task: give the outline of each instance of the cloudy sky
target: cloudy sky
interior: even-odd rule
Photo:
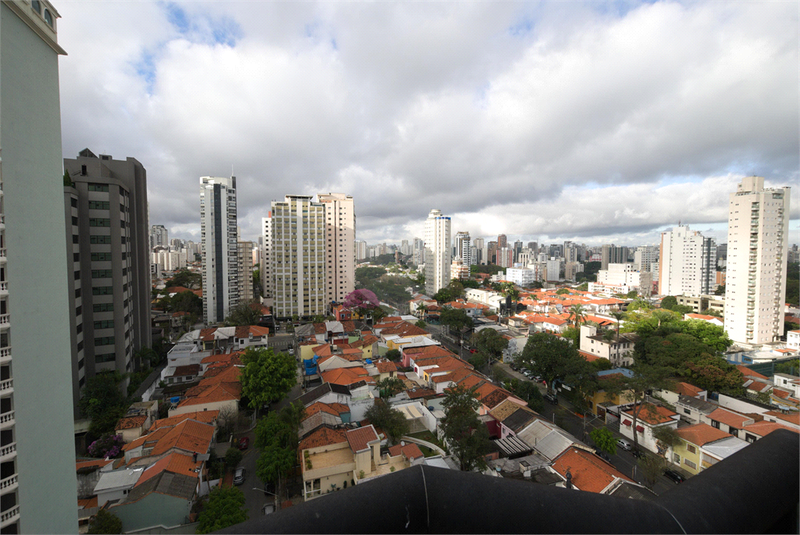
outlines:
[[[467,230],[473,237],[506,233],[510,239],[637,245],[657,242],[660,231],[681,221],[726,242],[728,196],[743,175],[759,174],[772,186],[793,187],[790,243],[800,243],[800,187],[798,127],[798,5],[794,2],[411,2],[110,2],[59,0],[59,41],[69,54],[60,63],[64,156],[73,158],[83,147],[118,158],[135,157],[147,168],[151,224],[165,224],[173,237],[199,240],[199,177],[237,175],[240,226],[244,237],[254,239],[271,202],[287,194],[348,193],[355,198],[358,238],[375,244],[422,236],[422,223],[433,207],[453,217],[453,232]]]

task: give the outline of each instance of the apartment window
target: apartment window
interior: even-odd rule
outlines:
[[[85,359],[80,359],[78,363],[78,368],[79,370],[83,368],[84,367]]]
[[[96,329],[113,328],[114,326],[114,320],[100,320],[94,322],[94,328]]]
[[[110,218],[89,218],[89,227],[110,227]]]
[[[79,288],[78,287],[75,291],[75,298],[80,298],[81,296],[81,289]]]
[[[44,19],[47,24],[51,27],[53,27],[53,17],[51,13],[48,9],[44,9]]]
[[[108,269],[110,270],[92,270],[91,273],[91,277],[94,278],[112,278],[113,274],[112,270]]]
[[[79,242],[79,237],[78,235],[74,235],[73,234],[72,239],[73,244],[78,244]]]
[[[91,236],[90,237],[90,244],[110,244],[111,242],[111,237],[107,235],[93,235]]]
[[[76,306],[76,316],[80,316],[82,313],[82,306],[78,306],[77,308]]]
[[[71,206],[77,208],[78,203],[76,198],[71,198]]]
[[[79,280],[80,278],[80,271],[75,271],[74,274],[74,280]]]
[[[114,353],[109,353],[105,354],[95,355],[95,361],[97,364],[114,361],[116,357]]]
[[[686,450],[693,454],[696,454],[696,447],[693,445],[689,444],[687,444]]]
[[[110,205],[109,201],[89,201],[88,204],[88,208],[91,209],[108,210],[110,209]]]
[[[115,341],[113,336],[109,337],[98,337],[94,339],[94,345],[97,346],[110,345],[114,345]]]
[[[80,324],[78,324],[76,328],[76,331],[79,335],[82,332],[83,328],[82,323]]]
[[[109,191],[109,186],[106,184],[88,183],[88,191],[92,191],[107,192]],[[85,171],[81,174],[86,174]]]
[[[112,295],[113,293],[113,287],[109,286],[101,286],[97,287],[93,287],[92,290],[93,295]]]
[[[98,304],[94,304],[93,307],[93,312],[97,313],[100,312],[107,312],[112,311],[114,310],[113,303],[102,303]]]
[[[84,343],[82,339],[77,345],[77,350],[80,351],[83,349],[84,345]]]
[[[111,253],[91,253],[90,257],[91,261],[108,261],[112,260]]]
[[[684,458],[684,464],[689,467],[695,470],[697,469],[697,465],[692,461],[691,461],[688,459]]]

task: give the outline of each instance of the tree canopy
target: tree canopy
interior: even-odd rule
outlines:
[[[198,273],[194,273],[185,268],[183,268],[174,274],[172,278],[166,282],[166,288],[174,287],[178,286],[190,289],[202,289],[202,274]]]
[[[366,410],[365,416],[372,424],[381,429],[386,433],[387,438],[391,444],[395,444],[399,442],[402,436],[409,432],[410,426],[403,413],[393,408],[381,399],[375,399],[372,407]]]
[[[278,495],[282,495],[283,483],[292,472],[297,462],[298,435],[300,424],[305,413],[305,409],[302,403],[296,402],[283,407],[280,411],[272,411],[258,422],[255,432],[255,446],[262,451],[256,462],[256,474],[262,482],[275,482]]]
[[[440,324],[449,326],[449,327],[460,334],[463,329],[473,327],[474,323],[471,317],[462,309],[455,309],[447,307],[448,308],[443,308],[440,314]]]
[[[474,396],[474,390],[468,390],[459,386],[446,390],[443,405],[445,415],[440,422],[440,426],[445,439],[451,450],[459,461],[461,470],[470,471],[476,468],[482,470],[486,468],[485,456],[488,452],[490,447],[488,430],[478,417],[477,410],[479,403]]]
[[[198,517],[198,526],[196,531],[201,534],[215,532],[232,525],[240,523],[248,519],[248,514],[245,505],[245,498],[243,492],[236,487],[226,487],[218,486],[211,491],[208,499]]]
[[[257,325],[261,318],[262,313],[260,307],[261,306],[251,306],[256,303],[243,303],[234,308],[225,319],[224,324],[227,326],[242,326]]]
[[[585,374],[594,372],[589,368],[584,367],[588,362],[580,356],[575,348],[566,340],[548,333],[540,332],[529,337],[527,342],[521,354],[516,358],[519,364],[528,368],[535,374],[540,376],[547,381],[547,386],[551,388],[555,380],[564,381],[567,377],[582,382]]]
[[[99,437],[105,434],[113,434],[118,420],[125,414],[128,405],[127,399],[122,393],[119,386],[124,378],[117,372],[104,372],[88,379],[82,396],[79,402],[79,411],[85,416],[91,419],[89,433],[90,437]]]
[[[122,521],[119,517],[105,509],[100,509],[90,520],[87,533],[92,534],[121,534],[123,529]]]
[[[480,352],[488,358],[497,359],[508,346],[509,341],[493,329],[485,328],[474,334],[471,338],[472,345]]]
[[[611,455],[616,454],[616,438],[612,432],[607,428],[603,427],[604,428],[596,428],[590,432],[590,436],[597,448]]]
[[[293,356],[283,353],[274,353],[271,348],[256,348],[250,347],[242,354],[241,359],[244,365],[240,378],[242,393],[249,401],[251,408],[258,410],[262,405],[281,400],[296,383],[297,366]]]

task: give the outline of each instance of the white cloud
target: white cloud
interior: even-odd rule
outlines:
[[[147,167],[151,224],[165,223],[175,235],[196,236],[199,225],[198,176],[234,173],[238,176],[240,224],[246,237],[255,237],[271,200],[290,194],[341,191],[355,196],[359,239],[397,241],[419,235],[424,218],[433,206],[454,217],[454,225],[476,234],[585,239],[586,243],[651,241],[662,227],[682,221],[710,226],[725,223],[727,198],[740,175],[758,173],[780,185],[798,186],[798,24],[796,7],[790,3],[540,3],[267,3],[261,2],[97,3],[60,3],[59,39],[70,54],[60,62],[65,157],[73,157],[84,147],[120,158],[134,156]],[[797,219],[800,205],[794,200],[792,214]]]

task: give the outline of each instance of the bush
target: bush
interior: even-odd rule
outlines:
[[[89,455],[93,457],[104,458],[117,458],[122,452],[123,441],[121,435],[103,435],[89,445],[88,450]]]
[[[122,523],[121,519],[112,513],[102,508],[90,521],[87,534],[118,534],[122,533]]]
[[[237,448],[229,447],[225,454],[225,464],[230,468],[235,468],[243,458],[243,453]]]

